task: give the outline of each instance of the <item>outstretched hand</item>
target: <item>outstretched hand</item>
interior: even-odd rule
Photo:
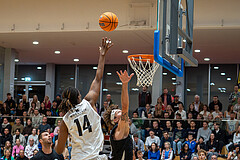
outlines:
[[[99,46],[99,51],[101,55],[105,56],[108,51],[113,45],[113,44],[110,39],[109,40],[106,36],[105,38],[102,38],[102,43],[100,47]]]
[[[120,72],[120,74],[117,70],[117,73],[119,77],[123,84],[124,83],[128,83],[131,79],[134,74],[133,72],[129,77],[127,72],[126,69],[123,73],[121,69]]]

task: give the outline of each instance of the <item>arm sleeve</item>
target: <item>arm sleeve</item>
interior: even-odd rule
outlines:
[[[151,154],[149,150],[148,152],[148,159],[152,158],[151,157]]]
[[[173,158],[173,151],[172,151],[169,158],[168,159],[168,160],[172,160]]]
[[[199,127],[197,134],[197,142],[199,140],[200,136],[200,129]]]
[[[144,143],[141,141],[140,151],[141,150],[143,153],[145,151],[144,147]]]
[[[157,159],[155,160],[159,160],[160,158],[160,151],[158,149],[157,155]]]
[[[233,143],[237,143],[236,140],[236,133],[234,133],[233,139]]]

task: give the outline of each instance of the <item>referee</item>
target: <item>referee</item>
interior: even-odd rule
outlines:
[[[55,150],[53,150],[51,146],[52,142],[52,139],[50,135],[47,131],[45,131],[40,133],[38,138],[40,143],[42,146],[42,150],[39,151],[35,156],[30,159],[33,160],[64,160],[64,158],[62,154],[60,155],[57,154]]]

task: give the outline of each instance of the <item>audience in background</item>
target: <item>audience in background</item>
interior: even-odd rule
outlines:
[[[172,101],[172,96],[168,93],[168,89],[166,88],[163,89],[163,94],[161,96],[163,103],[163,110],[165,110],[166,109],[167,105],[171,105]]]
[[[139,92],[138,103],[139,101],[138,113],[139,117],[142,117],[142,113],[146,111],[145,105],[146,106],[147,104],[151,104],[152,102],[151,94],[148,90],[148,87],[147,86],[143,86],[142,89],[142,90],[143,91]]]
[[[222,103],[219,101],[218,96],[213,96],[213,101],[209,104],[209,108],[211,112],[215,111],[215,110],[214,106],[217,105],[219,106],[219,111],[222,111]]]
[[[195,111],[200,112],[203,110],[203,106],[204,106],[202,102],[200,100],[200,96],[199,95],[195,95],[194,100],[194,102],[192,103],[195,109]]]
[[[234,86],[234,90],[229,96],[229,103],[232,103],[230,104],[235,105],[237,102],[237,100],[240,96],[240,92],[237,90],[239,89],[238,85],[236,85]]]

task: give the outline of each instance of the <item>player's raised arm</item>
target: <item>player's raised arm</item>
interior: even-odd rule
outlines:
[[[117,73],[122,83],[121,103],[122,107],[122,114],[119,122],[118,125],[115,136],[116,139],[121,139],[126,138],[129,134],[129,129],[128,116],[129,102],[128,87],[128,83],[131,79],[134,74],[132,73],[129,77],[127,71],[125,70],[124,72],[120,71],[120,74],[118,71]]]
[[[113,45],[113,43],[111,43],[111,40],[103,37],[101,46],[99,48],[99,52],[100,52],[98,65],[95,78],[94,79],[91,85],[90,89],[88,93],[85,97],[85,99],[89,101],[92,107],[96,110],[95,105],[99,96],[100,89],[102,77],[103,77],[104,68],[105,62],[105,57],[108,51]]]

